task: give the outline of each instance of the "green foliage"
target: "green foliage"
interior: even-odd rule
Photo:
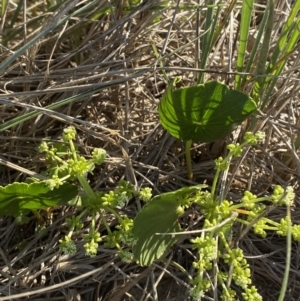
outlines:
[[[216,186],[220,173],[229,167],[229,158],[241,156],[246,145],[255,145],[259,136],[246,133],[245,143],[228,145],[228,157],[216,159],[216,174],[211,191],[202,191],[199,187],[189,192],[182,190],[155,197],[142,210],[134,221],[118,214],[116,208],[121,207],[136,193],[145,201],[151,199],[151,190],[147,189],[138,192],[128,183],[122,181],[117,188],[109,192],[93,191],[86,178],[87,173],[91,173],[97,164],[103,164],[107,152],[101,149],[95,149],[90,160],[79,155],[72,141],[77,133],[71,129],[66,129],[64,137],[65,144],[52,144],[44,142],[39,151],[45,155],[48,166],[48,181],[31,184],[15,183],[0,189],[0,215],[12,214],[22,219],[29,210],[36,210],[63,204],[74,199],[80,190],[80,198],[76,204],[82,212],[66,221],[70,232],[60,241],[61,250],[69,254],[76,254],[76,243],[73,238],[73,233],[82,230],[85,215],[91,216],[91,225],[89,233],[83,238],[87,255],[94,256],[97,252],[98,243],[103,240],[106,245],[118,249],[123,260],[129,263],[133,258],[130,250],[131,246],[136,257],[142,265],[147,265],[160,257],[179,237],[168,235],[162,236],[155,233],[167,233],[180,229],[176,219],[194,202],[198,204],[206,220],[203,229],[208,231],[193,239],[193,249],[198,252],[199,262],[194,263],[198,273],[192,283],[194,287],[190,294],[197,298],[203,296],[210,287],[210,279],[206,279],[206,272],[211,269],[212,260],[223,260],[233,272],[232,279],[244,289],[243,296],[244,300],[261,300],[255,287],[251,286],[249,267],[240,249],[231,249],[227,242],[228,229],[233,228],[233,222],[251,226],[256,234],[266,238],[268,231],[274,231],[279,235],[287,236],[290,219],[285,217],[279,221],[274,221],[264,217],[256,220],[266,209],[265,201],[272,202],[274,206],[291,206],[294,196],[292,188],[276,186],[272,195],[261,198],[246,190],[239,205],[225,199],[220,200],[216,194]],[[292,1],[288,20],[280,32],[280,39],[271,41],[274,48],[269,46],[273,27],[274,1],[269,1],[255,38],[255,42],[249,56],[246,50],[249,48],[250,16],[254,15],[254,5],[252,0],[220,2],[205,0],[202,6],[182,5],[177,8],[198,10],[203,18],[201,38],[201,54],[197,68],[209,69],[209,57],[227,23],[228,19],[236,4],[242,4],[240,27],[240,34],[237,38],[238,50],[233,49],[228,52],[237,53],[237,64],[233,56],[233,69],[238,72],[234,85],[235,89],[252,91],[251,95],[261,110],[268,105],[276,83],[289,58],[297,48],[299,37],[299,18],[300,0]],[[234,126],[252,114],[256,109],[252,99],[239,91],[229,89],[225,85],[215,82],[209,82],[204,85],[173,90],[173,86],[169,87],[160,105],[160,113],[165,119],[163,126],[169,129],[170,133],[179,139],[210,142],[223,137],[230,133]],[[81,18],[85,20],[71,35],[75,40],[84,33],[85,26],[98,19],[116,11],[117,1],[99,3],[95,1],[88,1],[76,7],[70,2],[61,14],[60,6],[66,1],[45,1],[50,11],[28,21],[26,25],[31,33],[35,31],[38,23],[42,24],[38,35],[24,42],[24,46],[19,49],[11,49],[13,54],[0,64],[0,70],[6,72],[25,52],[44,39],[46,35]],[[17,1],[14,5],[15,9],[8,21],[3,23],[3,46],[22,32],[23,27],[16,24],[24,5],[23,1]],[[49,105],[46,109],[53,110],[65,105],[79,101],[113,84],[109,84],[62,100]],[[221,300],[236,300],[236,293],[230,287],[229,274],[218,271],[218,282],[223,288]],[[4,131],[12,127],[43,113],[38,107],[31,111],[3,123],[0,127],[0,131]],[[102,238],[95,228],[95,215],[99,215],[108,232],[107,238]],[[102,215],[108,211],[114,215],[118,222],[113,233]],[[142,1],[130,0],[124,2],[123,12],[134,10]],[[151,9],[161,10],[165,8],[174,9],[175,4],[164,1]],[[300,225],[292,225],[291,228],[293,239],[300,241]],[[254,72],[262,76],[253,78],[254,86],[249,88],[249,77],[242,73]],[[10,2],[4,1],[1,7],[1,17],[5,16],[6,5]],[[70,40],[69,35],[70,30],[65,30],[60,39]],[[197,83],[203,83],[205,72],[201,72]],[[154,22],[162,17],[158,14]],[[152,249],[151,243],[158,245]],[[133,233],[139,238],[136,242]],[[168,228],[168,222],[174,226]]]
[[[83,237],[86,254],[94,257],[97,253],[98,245],[103,239],[98,231],[96,231],[95,221],[97,212],[100,215],[101,219],[107,230],[108,235],[105,241],[105,245],[111,247],[118,248],[120,252],[120,256],[126,261],[130,261],[133,257],[127,250],[123,250],[124,246],[132,247],[135,242],[132,233],[133,221],[126,216],[122,217],[116,211],[116,207],[123,207],[133,195],[138,193],[131,184],[125,181],[121,180],[117,188],[106,193],[100,191],[96,192],[92,190],[86,178],[88,173],[92,173],[96,165],[103,164],[106,158],[106,153],[104,149],[93,149],[91,158],[87,160],[84,156],[79,155],[73,141],[76,137],[76,131],[73,127],[69,127],[63,130],[62,138],[64,143],[68,144],[60,147],[57,143],[51,146],[51,143],[43,142],[37,150],[46,157],[48,165],[48,176],[51,178],[45,182],[52,191],[56,191],[68,181],[80,183],[79,188],[81,196],[76,205],[83,211],[78,215],[66,220],[70,232],[60,241],[60,247],[63,252],[71,255],[76,253],[76,244],[72,238],[74,233],[80,231],[83,226],[82,220],[87,215],[91,216],[90,232]],[[115,227],[116,231],[112,232],[103,214],[106,210],[111,213],[117,218],[119,224]],[[149,189],[142,190],[141,195],[149,196]]]
[[[133,253],[135,258],[141,266],[149,265],[154,261],[161,257],[165,251],[169,249],[178,239],[179,237],[168,235],[168,233],[177,232],[181,231],[178,222],[178,217],[185,206],[189,206],[192,194],[207,185],[196,185],[198,186],[186,187],[175,192],[165,193],[156,196],[143,207],[134,220],[134,225],[132,230],[135,237],[137,237],[137,242],[133,248]],[[158,233],[165,233],[165,235],[155,235]]]
[[[240,11],[239,30],[237,49],[232,50],[232,54],[236,50],[237,57],[233,57],[236,68],[238,72],[235,77],[234,87],[239,90],[243,90],[245,86],[249,84],[247,76],[242,73],[255,73],[260,76],[255,76],[253,80],[254,83],[251,96],[256,102],[260,109],[264,109],[269,103],[277,81],[288,61],[295,54],[300,34],[299,27],[299,18],[297,18],[300,8],[300,1],[296,0],[291,3],[286,22],[280,23],[274,24],[275,9],[274,0],[266,1],[266,6],[261,21],[256,25],[255,36],[255,40],[249,33],[253,26],[251,23],[251,18],[255,13],[256,8],[254,0],[243,0],[241,9],[236,7],[239,2],[235,0],[224,2],[225,10],[220,14],[220,5],[212,5],[215,1],[206,0],[205,3],[207,8],[205,12],[203,29],[204,33],[200,37],[201,41],[198,54],[198,66],[202,69],[209,69],[209,57],[213,52],[213,48],[217,46],[218,41],[226,29],[230,13],[237,9]],[[201,72],[198,77],[198,83],[205,83],[205,73]],[[273,36],[277,25],[280,24],[281,28],[279,38]],[[271,44],[275,45],[274,49]]]
[[[171,84],[160,102],[158,110],[160,119],[163,126],[172,136],[185,141],[189,140],[203,142],[212,142],[226,137],[233,129],[236,125],[242,122],[256,110],[256,106],[253,100],[245,94],[236,90],[231,90],[225,85],[216,81],[211,81],[204,84],[190,87],[186,87],[175,90]]]
[[[30,184],[24,183],[16,183],[11,184],[4,187],[0,187],[0,216],[4,216],[11,215],[17,217],[21,215],[30,211],[38,210],[42,209],[46,209],[50,207],[54,207],[60,205],[65,205],[69,204],[73,202],[78,193],[78,189],[77,186],[67,183],[60,185],[59,188],[55,189],[51,186],[47,185],[47,182],[35,182]]]
[[[151,191],[149,188],[141,189],[140,193],[136,191],[131,184],[123,180],[120,181],[118,187],[114,190],[107,192],[98,191],[96,192],[91,188],[87,180],[87,174],[92,173],[96,165],[103,164],[106,158],[106,152],[102,149],[93,149],[91,158],[88,159],[78,154],[77,149],[73,142],[77,134],[75,128],[69,127],[63,131],[62,143],[52,143],[44,141],[38,148],[38,152],[44,155],[48,166],[46,173],[49,179],[41,182],[21,183],[15,183],[4,187],[0,187],[0,216],[11,215],[15,216],[18,222],[28,222],[26,215],[32,210],[40,220],[41,218],[36,210],[44,209],[60,205],[75,205],[80,209],[80,213],[71,217],[66,219],[66,223],[69,230],[66,236],[59,241],[61,251],[67,254],[72,255],[76,253],[76,241],[72,238],[75,232],[80,238],[80,232],[84,225],[82,221],[86,216],[90,216],[91,220],[89,232],[83,236],[84,246],[87,256],[96,256],[98,249],[98,245],[103,239],[106,246],[117,248],[121,257],[124,261],[129,262],[134,258],[130,250],[137,241],[132,233],[133,221],[126,216],[120,216],[115,209],[125,206],[129,199],[134,195],[140,194],[140,198],[151,199]],[[108,233],[107,237],[104,239],[96,229],[96,215],[99,215]],[[118,222],[113,233],[105,218],[103,212],[108,212],[114,215]]]
[[[189,295],[195,298],[202,298],[211,288],[211,282],[209,278],[209,273],[213,268],[217,269],[217,275],[218,283],[222,289],[221,300],[236,300],[236,293],[231,284],[231,280],[242,289],[243,299],[259,301],[263,299],[252,284],[250,267],[241,249],[233,247],[228,243],[228,237],[234,225],[238,223],[252,228],[256,234],[265,237],[268,231],[275,231],[278,236],[288,236],[290,217],[283,218],[278,222],[262,216],[266,208],[264,202],[272,202],[274,206],[292,206],[295,195],[291,186],[284,189],[276,184],[272,195],[259,197],[246,190],[240,202],[236,204],[216,195],[216,185],[220,172],[227,169],[232,156],[241,156],[245,147],[251,145],[255,145],[264,139],[264,134],[259,132],[254,135],[250,133],[246,133],[244,141],[240,144],[231,144],[227,147],[229,151],[227,157],[216,159],[216,171],[211,191],[204,190],[205,185],[186,187],[173,192],[158,195],[145,205],[136,217],[133,224],[133,233],[136,237],[137,241],[133,248],[134,258],[142,265],[150,265],[153,261],[158,259],[178,240],[179,236],[166,235],[170,233],[177,232],[180,228],[177,222],[178,216],[178,210],[183,215],[183,210],[195,203],[200,207],[200,212],[204,219],[203,229],[198,231],[202,234],[191,239],[192,247],[197,253],[198,259],[193,263],[193,267],[198,271],[192,282],[193,287]],[[291,225],[291,236],[299,242],[300,225]],[[227,265],[227,270],[221,272],[218,265],[221,261]]]
[[[192,141],[205,142],[212,142],[226,137],[233,130],[235,126],[241,123],[252,114],[256,111],[257,107],[254,101],[247,95],[237,90],[230,90],[228,86],[216,81],[210,81],[203,85],[192,86],[174,90],[174,86],[178,80],[177,77],[168,88],[161,100],[158,109],[160,120],[163,127],[173,136],[179,139],[186,141],[186,157],[188,177],[191,181],[193,175],[192,170],[190,152]]]

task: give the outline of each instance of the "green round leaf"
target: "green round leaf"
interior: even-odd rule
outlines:
[[[225,138],[233,130],[235,126],[241,123],[257,109],[255,102],[246,94],[237,90],[230,90],[228,86],[216,81],[210,81],[205,84],[173,90],[173,84],[168,88],[159,105],[158,111],[162,125],[173,137],[187,141],[189,140],[201,142],[212,142],[216,140]]]

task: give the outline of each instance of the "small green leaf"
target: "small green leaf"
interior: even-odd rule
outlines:
[[[45,209],[49,207],[53,207],[59,205],[66,204],[71,201],[77,196],[78,192],[77,186],[65,183],[56,189],[50,190],[44,182],[37,182],[29,184],[25,183],[16,183],[11,184],[4,187],[0,187],[0,216],[4,216],[8,215],[17,216],[29,210],[34,210]]]
[[[203,142],[212,142],[219,139],[225,138],[233,130],[236,125],[241,123],[257,109],[255,102],[246,94],[237,90],[230,90],[228,86],[216,81],[210,81],[205,84],[173,90],[173,84],[168,88],[159,105],[158,111],[162,125],[172,136],[185,141],[189,140]]]
[[[137,242],[133,249],[133,253],[135,258],[141,266],[149,265],[154,261],[161,257],[164,253],[167,250],[180,238],[179,236],[165,235],[155,235],[158,233],[167,233],[178,232],[180,231],[180,227],[178,223],[178,216],[177,209],[180,204],[182,199],[187,198],[190,194],[196,192],[207,185],[202,184],[185,188],[173,192],[166,193],[156,196],[143,207],[134,220],[133,231],[134,236],[137,238]]]

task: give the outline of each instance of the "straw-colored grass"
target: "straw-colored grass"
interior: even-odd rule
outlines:
[[[41,174],[47,166],[35,149],[46,136],[55,141],[60,140],[63,129],[69,125],[75,126],[79,134],[77,144],[81,153],[89,156],[93,147],[103,147],[109,155],[103,167],[97,169],[89,179],[93,189],[112,189],[121,178],[131,181],[136,187],[151,186],[156,194],[177,189],[192,184],[187,178],[184,160],[184,146],[166,133],[159,124],[157,106],[167,85],[165,75],[170,79],[181,75],[183,85],[195,84],[200,73],[207,79],[216,79],[235,87],[237,48],[241,3],[232,0],[233,9],[215,41],[210,47],[204,70],[200,69],[201,54],[195,33],[203,36],[208,1],[200,1],[199,12],[195,7],[197,1],[143,1],[108,1],[104,0],[82,1],[7,1],[1,0],[0,116],[1,185],[22,181],[33,173]],[[59,252],[58,241],[66,231],[65,218],[74,214],[77,209],[70,207],[54,209],[48,217],[46,231],[36,232],[37,222],[33,216],[27,225],[16,225],[12,217],[0,217],[0,300],[93,300],[97,301],[140,300],[178,301],[189,300],[190,283],[187,276],[171,262],[179,263],[192,275],[193,254],[188,240],[183,240],[167,254],[164,261],[143,269],[134,263],[126,264],[119,259],[116,251],[100,245],[98,255],[92,258],[85,256],[80,237],[78,237],[78,253],[70,258]],[[238,140],[248,126],[265,131],[267,137],[264,144],[248,152],[241,159],[232,162],[232,167],[219,188],[228,192],[231,199],[238,201],[244,190],[248,189],[259,195],[269,193],[273,184],[292,185],[296,193],[295,205],[292,209],[292,221],[300,224],[299,205],[299,186],[300,162],[298,157],[299,113],[299,46],[286,55],[287,61],[269,97],[254,126],[250,121],[236,132]],[[244,250],[253,271],[253,279],[265,301],[278,299],[285,268],[286,239],[271,234],[264,239],[255,236],[251,231],[242,235],[242,229],[234,229],[233,240]],[[226,152],[224,140],[208,144],[194,144],[193,154],[194,183],[210,182],[214,172],[214,159]],[[299,246],[295,242],[292,247],[290,274],[285,300],[300,300]],[[272,53],[290,11],[293,1],[275,1],[274,23],[268,55]],[[248,43],[245,55],[247,63],[265,9],[266,1],[257,1],[251,20]],[[183,222],[193,230],[201,226],[201,215],[190,209]],[[248,92],[252,91],[260,50],[258,50],[243,90]],[[138,211],[133,199],[123,211],[133,218]],[[268,215],[277,220],[286,215],[286,208],[277,208]],[[223,1],[216,25],[220,25],[230,1]],[[82,234],[88,229],[90,220],[86,220]],[[99,232],[105,229],[98,224]],[[108,214],[109,223],[114,223]],[[232,141],[232,135],[226,142]]]

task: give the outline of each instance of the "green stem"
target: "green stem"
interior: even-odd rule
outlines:
[[[61,158],[59,156],[55,155],[54,158],[55,160],[65,166],[68,165],[66,161],[65,161]]]
[[[214,199],[215,192],[217,184],[217,180],[218,181],[221,170],[219,169],[217,169],[215,174],[211,190],[211,198]]]
[[[80,183],[84,191],[90,200],[91,199],[95,199],[96,196],[95,195],[94,191],[92,189],[84,176],[77,176],[78,180]]]
[[[82,220],[83,217],[88,213],[88,209],[86,207],[77,217],[78,220]],[[74,226],[73,230],[75,228]]]
[[[107,222],[101,211],[102,210],[99,210],[99,214],[102,221],[105,227],[108,232],[108,234],[111,234],[112,232],[108,224],[107,223]]]
[[[70,148],[74,161],[77,162],[78,160],[78,159],[75,147],[73,142],[70,138],[69,142]]]
[[[109,207],[108,207],[103,208],[107,211],[108,211],[114,215],[115,215],[115,216],[118,220],[119,224],[120,223],[124,220],[123,219],[114,209]]]
[[[193,179],[192,162],[191,159],[191,155],[190,151],[192,143],[192,140],[188,140],[186,143],[185,149],[186,161],[188,175],[188,179],[191,180]]]
[[[292,242],[291,235],[292,237],[291,221],[291,217],[290,208],[291,207],[287,206],[287,231],[287,243],[286,262],[285,271],[279,298],[278,297],[278,301],[282,301],[285,299],[285,295],[288,284],[290,268],[291,260],[291,254]]]
[[[96,196],[95,195],[94,191],[93,191],[85,177],[82,175],[78,176],[77,175],[78,180],[80,183],[84,191],[90,200],[91,199],[95,199]],[[74,161],[77,162],[78,160],[78,159],[75,147],[73,142],[70,138],[69,142],[70,148]]]
[[[32,212],[38,221],[39,221],[40,225],[44,225],[45,223],[44,219],[42,217],[38,211],[36,210],[32,210]]]

